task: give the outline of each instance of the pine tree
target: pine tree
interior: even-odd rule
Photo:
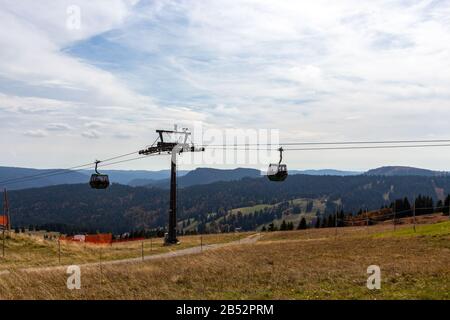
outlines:
[[[334,219],[334,215],[330,215],[329,214],[328,219],[327,227],[334,227],[335,225]]]
[[[444,202],[443,214],[447,216],[449,215],[450,209],[449,211],[450,207],[450,193],[446,198]]]
[[[435,209],[435,213],[442,212],[444,204],[443,204],[442,200],[439,200],[436,205]]]
[[[287,230],[287,225],[285,221],[286,220],[283,220],[281,226],[280,227],[280,231],[284,231]]]
[[[298,230],[302,230],[307,229],[306,219],[303,216],[299,224],[298,229]]]
[[[319,216],[317,216],[317,219],[315,224],[315,228],[320,228],[321,224],[321,220]]]
[[[322,219],[321,228],[326,228],[327,226],[327,220],[325,217]]]

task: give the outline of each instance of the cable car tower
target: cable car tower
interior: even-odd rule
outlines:
[[[160,154],[164,153],[171,154],[171,168],[170,191],[170,198],[169,221],[168,233],[164,240],[166,245],[176,244],[179,242],[177,238],[177,176],[176,172],[177,166],[177,155],[183,152],[201,152],[205,151],[205,148],[199,148],[195,147],[192,141],[188,142],[192,133],[186,128],[184,128],[179,132],[176,125],[173,130],[156,130],[158,137],[154,143],[146,149],[139,151],[139,154],[145,155]],[[173,136],[170,142],[164,140],[164,136]],[[179,139],[174,139],[177,135]]]

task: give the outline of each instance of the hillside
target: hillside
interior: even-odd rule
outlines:
[[[43,176],[55,172],[55,169],[36,169],[26,168],[4,167],[0,167],[0,190],[6,187],[10,190],[45,187],[46,186],[69,184],[76,184],[88,182],[89,176],[80,172],[70,172],[60,175],[46,176],[39,179],[26,179],[18,183],[12,183],[15,179],[32,176]],[[12,184],[5,185],[6,181]],[[1,181],[5,181],[2,185]]]
[[[391,225],[379,225],[366,228],[353,227],[341,228],[336,237],[334,228],[262,233],[251,241],[242,241],[219,247],[209,246],[208,250],[193,250],[182,256],[176,254],[180,247],[174,247],[171,254],[150,259],[154,255],[146,243],[146,260],[141,261],[139,245],[126,244],[124,249],[128,247],[127,256],[134,256],[134,260],[111,264],[104,261],[99,269],[99,248],[73,248],[64,246],[64,256],[75,256],[77,261],[97,261],[97,264],[82,265],[82,289],[68,291],[65,285],[67,278],[65,266],[58,268],[38,268],[29,273],[28,269],[12,268],[8,270],[0,264],[0,299],[231,299],[450,299],[450,257],[448,253],[450,229],[449,221],[418,226],[415,233],[411,225],[401,225],[394,233]],[[24,258],[24,253],[34,246],[34,256],[47,252],[47,265],[58,265],[55,243],[28,242],[17,257]],[[381,268],[381,290],[367,290],[367,267],[374,264]],[[181,239],[189,245],[201,243],[198,236]],[[216,241],[230,241],[226,237]],[[157,250],[165,250],[158,243]],[[69,258],[62,263],[72,263]],[[19,266],[27,265],[25,259]],[[119,253],[125,250],[117,248]]]
[[[0,188],[7,187],[11,190],[18,190],[32,188],[37,188],[56,185],[86,183],[92,173],[92,170],[71,171],[66,171],[62,169],[39,169],[4,167],[0,167],[0,183]],[[178,187],[186,187],[198,185],[208,184],[221,181],[236,181],[246,178],[257,178],[261,176],[260,170],[248,168],[225,169],[203,168],[198,168],[192,171],[182,170],[177,170]],[[292,169],[288,172],[291,176],[299,174],[317,176],[354,176],[358,175],[381,176],[426,176],[430,177],[443,175],[446,173],[424,169],[409,167],[391,166],[373,169],[366,172],[350,171],[344,171],[332,169],[306,170],[298,170]],[[133,186],[148,186],[166,189],[170,187],[170,170],[148,171],[150,170],[99,170],[103,173],[108,174],[111,182],[121,184]],[[6,184],[1,182],[4,181],[10,181],[12,179],[20,179],[20,183]],[[29,176],[40,176],[40,179],[27,179],[21,181],[23,177]],[[64,172],[64,174],[49,175],[47,174]]]
[[[385,166],[379,168],[373,169],[366,172],[365,175],[380,176],[426,176],[430,177],[435,176],[441,176],[446,174],[445,172],[433,171],[431,170],[418,168],[401,166]]]
[[[320,199],[325,203],[321,213],[326,214],[333,213],[336,209],[336,202],[342,203],[346,212],[356,212],[362,208],[373,210],[389,204],[394,200],[421,194],[433,197],[435,201],[450,192],[450,177],[394,176],[390,177],[368,176],[350,176],[344,177],[328,176],[292,175],[283,183],[272,183],[266,178],[245,178],[237,182],[216,182],[211,184],[193,186],[179,189],[178,205],[179,209],[178,217],[180,221],[189,219],[202,227],[228,214],[229,210],[263,204],[273,205],[280,204],[276,209],[264,213],[257,222],[254,217],[244,217],[230,221],[220,227],[226,229],[246,225],[251,228],[280,218],[280,213],[291,206],[290,201],[296,199]],[[107,190],[91,190],[87,184],[80,185],[66,185],[16,191],[10,192],[10,200],[13,226],[21,226],[50,224],[62,224],[70,226],[77,230],[125,232],[135,229],[164,227],[167,221],[167,214],[169,203],[169,193],[165,189],[136,187],[114,184]]]
[[[6,187],[11,190],[15,190],[33,188],[37,188],[56,185],[71,184],[87,183],[94,170],[87,170],[73,171],[61,169],[38,169],[26,168],[4,167],[0,167],[0,189]],[[111,182],[115,183],[135,185],[140,185],[139,181],[144,181],[142,185],[145,185],[160,180],[166,179],[170,177],[170,170],[151,171],[143,170],[99,170],[103,173],[108,174]],[[21,183],[7,184],[2,184],[1,181],[8,181],[18,179]],[[182,176],[189,171],[179,170],[177,175]],[[34,178],[23,178],[32,176]],[[63,175],[58,173],[64,172]]]
[[[242,168],[228,169],[198,168],[194,170],[189,172],[183,176],[177,178],[177,185],[180,187],[187,187],[197,185],[202,185],[209,184],[220,181],[236,181],[240,180],[244,178],[256,178],[261,177],[261,170]],[[148,185],[161,188],[170,188],[170,179],[164,179],[166,180],[154,181],[148,184]]]
[[[291,175],[292,174],[296,174],[315,175],[320,175],[339,176],[350,176],[363,174],[363,172],[355,171],[346,171],[331,169],[315,169],[313,170],[290,170]]]

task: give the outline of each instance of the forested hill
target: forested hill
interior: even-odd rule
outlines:
[[[183,188],[179,190],[179,219],[192,217],[202,221],[210,213],[225,212],[230,209],[265,203],[276,203],[296,198],[327,199],[328,204],[325,212],[334,212],[334,201],[341,199],[346,212],[355,212],[361,208],[376,209],[396,199],[420,194],[431,196],[436,200],[450,192],[450,177],[395,176],[391,177],[369,176],[326,176],[292,175],[283,183],[270,182],[265,178],[245,178],[239,181],[214,183]],[[86,183],[76,185],[64,185],[15,191],[9,192],[13,225],[20,226],[51,224],[64,224],[87,230],[122,232],[134,229],[149,228],[166,225],[169,194],[166,190],[155,188],[133,187],[115,184],[106,190],[91,190]]]

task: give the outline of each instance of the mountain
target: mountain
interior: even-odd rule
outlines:
[[[10,190],[13,190],[42,187],[55,185],[72,184],[87,183],[89,180],[89,176],[82,172],[70,171],[65,172],[66,171],[59,169],[35,169],[27,168],[5,167],[0,167],[0,188],[2,189],[6,187]],[[50,175],[56,172],[64,172],[64,174],[54,175]],[[17,180],[15,179],[33,176],[32,178]]]
[[[168,179],[170,176],[170,170],[161,170],[157,171],[139,170],[101,170],[102,173],[108,174],[111,182],[116,183],[129,185],[136,186],[142,185],[143,181],[149,181],[153,182],[159,180]],[[177,173],[179,176],[183,176],[189,172],[185,170],[178,170]],[[90,174],[92,172],[86,172]]]
[[[353,171],[344,171],[332,169],[321,169],[317,170],[290,170],[290,174],[298,174],[313,175],[324,176],[322,175],[339,176],[351,176],[363,174],[363,172]]]
[[[6,187],[10,190],[14,190],[43,187],[55,185],[72,184],[88,183],[90,176],[93,172],[92,170],[71,171],[63,169],[37,169],[27,168],[5,167],[0,167],[0,188]],[[112,183],[129,184],[134,186],[151,184],[158,180],[166,179],[170,177],[170,170],[151,171],[143,170],[100,170],[101,173],[108,174]],[[179,170],[177,175],[182,176],[189,172],[184,170]],[[53,174],[62,172],[65,174]]]
[[[11,190],[15,190],[31,188],[36,188],[55,185],[87,183],[92,172],[91,170],[87,170],[67,172],[60,169],[40,169],[5,167],[0,167],[0,188],[6,187]],[[220,181],[237,181],[247,177],[255,178],[261,176],[260,170],[245,168],[227,169],[199,168],[192,171],[180,170],[177,171],[179,187],[208,184]],[[369,176],[426,176],[431,177],[444,175],[448,173],[410,167],[390,166],[370,170],[365,173],[354,171],[343,171],[331,169],[313,170],[290,170],[288,175],[293,176],[299,174],[317,176],[354,176],[362,174]],[[109,175],[111,182],[133,186],[151,186],[165,189],[170,187],[170,170],[149,171],[147,170],[99,170],[101,172]],[[12,180],[29,176],[39,176],[39,179],[21,179],[11,184]],[[64,172],[64,174],[50,175],[55,172]]]
[[[241,168],[231,169],[230,170],[224,169],[198,168],[189,172],[185,175],[177,178],[177,185],[180,187],[187,187],[195,185],[201,185],[208,184],[220,181],[237,181],[247,177],[254,178],[261,177],[261,171],[256,169]],[[156,187],[163,188],[170,188],[170,179],[149,183],[149,185]]]
[[[386,166],[374,169],[373,169],[366,172],[365,175],[376,176],[425,176],[429,177],[446,175],[448,173],[444,172],[434,171],[431,170],[412,167],[402,166]]]
[[[266,177],[252,178],[243,178],[238,181],[222,181],[209,184],[186,187],[180,191],[178,201],[179,210],[178,215],[179,221],[194,223],[199,230],[209,223],[220,223],[221,227],[228,223],[224,218],[231,209],[267,204],[268,205],[290,202],[295,199],[319,199],[322,204],[321,214],[330,214],[335,212],[337,202],[341,202],[346,211],[355,213],[362,208],[372,210],[388,205],[394,200],[421,194],[431,196],[435,202],[450,192],[450,177],[402,176],[316,176],[299,174],[290,176],[282,183],[272,183]],[[76,185],[64,185],[13,191],[9,192],[13,226],[20,226],[52,224],[68,225],[78,230],[111,231],[117,233],[146,228],[165,227],[169,203],[169,191],[164,189],[147,187],[132,187],[118,184],[114,184],[106,190],[91,190],[87,183]],[[245,215],[245,227],[249,228],[257,223],[265,223],[277,218],[275,211],[266,216]],[[233,227],[244,225],[242,220],[234,220]]]

